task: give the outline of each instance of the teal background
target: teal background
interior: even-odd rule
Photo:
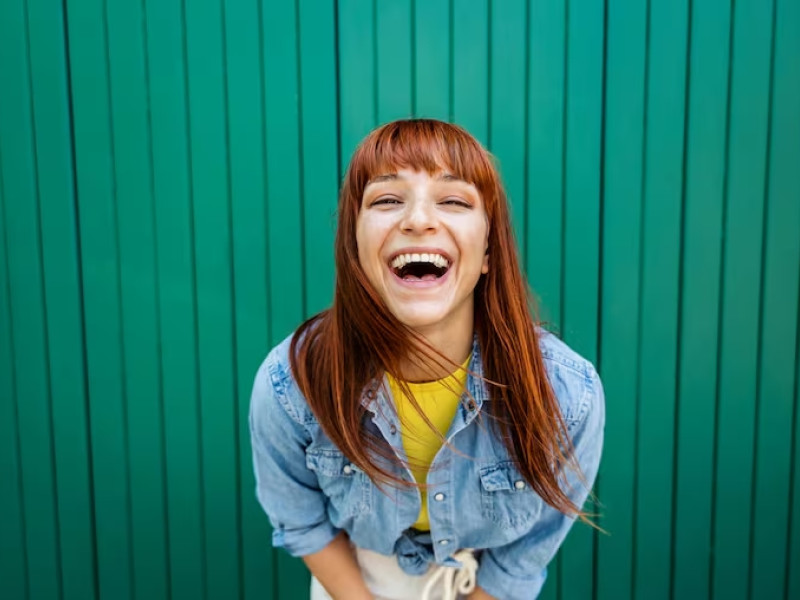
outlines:
[[[414,115],[454,120],[476,135],[497,157],[511,200],[522,256],[548,322],[601,369],[607,396],[606,448],[597,490],[605,535],[577,525],[552,567],[543,597],[551,600],[800,599],[800,441],[798,319],[800,280],[800,3],[796,0],[64,0],[1,0],[0,5],[0,504],[0,597],[12,599],[303,598],[308,580],[302,563],[271,549],[268,523],[254,499],[246,415],[252,376],[270,347],[331,300],[336,190],[354,145],[377,123]]]

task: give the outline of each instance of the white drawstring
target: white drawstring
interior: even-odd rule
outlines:
[[[427,582],[420,600],[433,600],[432,593],[437,582],[442,578],[443,586],[443,594],[440,600],[456,600],[460,594],[465,595],[470,593],[476,588],[476,577],[478,565],[472,550],[464,549],[455,553],[452,557],[462,563],[460,567],[439,566]]]

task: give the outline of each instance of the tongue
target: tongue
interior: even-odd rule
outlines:
[[[418,277],[410,274],[403,277],[404,281],[432,281],[438,278],[433,274],[426,274],[421,277]]]

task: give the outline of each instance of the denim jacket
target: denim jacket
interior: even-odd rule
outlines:
[[[436,456],[428,474],[430,533],[410,529],[420,511],[421,496],[417,488],[389,486],[379,489],[364,472],[353,466],[322,430],[290,372],[288,337],[269,354],[256,375],[250,409],[250,425],[257,495],[273,527],[273,546],[285,548],[291,555],[302,556],[321,550],[343,529],[356,546],[397,557],[400,567],[409,574],[423,574],[432,563],[460,566],[451,556],[461,548],[479,549],[478,584],[491,595],[502,600],[537,598],[544,582],[548,565],[574,521],[545,503],[525,482],[496,432],[493,420],[480,418],[492,401],[483,380],[470,374],[466,383],[475,403],[461,402],[446,437],[452,447],[443,446]],[[548,377],[557,398],[586,483],[570,472],[565,490],[576,505],[582,506],[598,471],[605,417],[603,389],[594,367],[552,334],[540,331],[540,344]],[[365,390],[364,401],[371,416],[367,426],[375,428],[400,457],[404,457],[399,421],[384,386],[377,382]],[[469,369],[480,376],[483,370],[479,345],[475,341]],[[413,482],[412,473],[398,465],[395,474]]]

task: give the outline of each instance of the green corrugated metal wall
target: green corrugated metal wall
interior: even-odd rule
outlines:
[[[355,143],[378,122],[414,115],[451,119],[467,127],[497,155],[509,191],[526,266],[548,319],[574,347],[600,365],[608,401],[607,443],[598,488],[605,536],[577,526],[554,564],[544,597],[563,600],[800,599],[800,441],[798,315],[800,284],[800,3],[796,0],[310,0],[1,0],[0,5],[0,580],[0,597],[14,599],[300,598],[308,580],[300,563],[271,550],[268,523],[255,502],[245,416],[253,373],[270,346],[331,299],[334,208],[338,182]]]

